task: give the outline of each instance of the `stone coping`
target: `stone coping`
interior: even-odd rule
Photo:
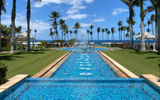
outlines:
[[[110,57],[101,51],[97,51],[103,56],[116,67],[129,78],[139,78],[139,77],[127,69],[123,66],[121,65]]]
[[[151,74],[142,74],[141,77],[147,80],[157,86],[158,86],[159,90],[160,88],[160,82],[157,81],[160,80],[160,78]]]
[[[70,55],[70,53],[64,57],[63,58],[62,60],[49,70],[46,74],[41,77],[43,78],[47,78],[51,77],[52,74],[56,72],[59,68],[67,59]]]
[[[6,91],[7,90],[21,81],[27,78],[28,77],[30,76],[25,74],[19,74],[21,75],[17,75],[9,79],[8,82],[7,82],[4,84],[0,85],[0,93]]]
[[[67,56],[72,52],[70,51],[64,54],[64,55],[60,57],[55,61],[50,64],[46,67],[44,68],[39,72],[32,76],[32,78],[37,78],[42,77],[52,69],[58,64]]]

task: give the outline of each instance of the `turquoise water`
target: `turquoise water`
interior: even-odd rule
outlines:
[[[8,96],[3,95],[3,100],[160,100],[160,96],[158,92],[160,90],[155,90],[143,79],[122,79],[120,78],[116,79],[96,80],[95,79],[91,80],[78,80],[80,79],[70,80],[66,81],[65,79],[60,79],[62,80],[56,79],[51,79],[53,78],[47,79],[38,79],[28,78],[22,83],[18,86],[14,88],[10,89],[11,90],[6,92],[10,93],[11,92],[12,93]]]
[[[104,62],[104,60],[98,55],[99,54],[95,52],[93,53],[72,53],[70,56],[65,62],[51,77],[52,78],[69,78],[67,79],[72,78],[96,78],[94,79],[103,78],[118,78],[117,74],[110,68],[106,62]]]
[[[119,78],[116,73],[112,70],[104,60],[100,57],[96,51],[99,50],[106,50],[108,49],[97,48],[87,49],[87,53],[86,54],[86,49],[84,54],[84,49],[80,48],[66,48],[62,50],[70,50],[74,52],[69,56],[69,57],[55,73],[49,78],[28,78],[14,86],[8,90],[0,94],[0,100],[160,100],[160,89],[155,86],[144,79],[143,78],[133,79],[127,79]]]

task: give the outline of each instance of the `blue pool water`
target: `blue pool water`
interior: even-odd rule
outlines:
[[[78,80],[80,79],[70,80],[66,81],[65,79],[60,79],[62,80],[56,79],[51,79],[53,78],[47,79],[36,79],[28,78],[22,83],[21,83],[14,88],[10,89],[11,90],[6,92],[10,93],[11,92],[10,96],[1,95],[1,97],[3,96],[3,100],[160,100],[160,96],[158,92],[160,90],[154,90],[152,86],[153,85],[148,84],[144,79],[120,79],[122,78],[116,79],[96,80],[95,79],[87,80]]]
[[[84,53],[82,48],[66,48],[60,50],[70,50],[74,52],[69,56],[69,57],[55,73],[49,78],[28,78],[23,81],[12,87],[8,90],[0,94],[0,100],[160,100],[160,89],[155,86],[144,79],[143,78],[133,79],[127,79],[119,78],[118,76],[108,65],[99,55],[96,51],[99,50],[106,50],[108,49],[96,48],[87,50],[88,53]]]
[[[96,78],[94,79],[103,78],[118,78],[117,74],[110,68],[106,62],[104,62],[104,60],[100,57],[98,53],[94,52],[95,53],[72,53],[70,56],[65,62],[51,77],[52,78],[69,78],[67,79],[72,78]]]

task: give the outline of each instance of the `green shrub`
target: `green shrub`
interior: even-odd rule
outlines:
[[[7,81],[6,76],[8,69],[7,71],[7,66],[5,64],[1,63],[0,64],[0,84],[2,84],[6,82]]]
[[[72,40],[69,40],[69,43],[72,47],[74,44],[74,43],[78,40],[74,39],[70,39]]]

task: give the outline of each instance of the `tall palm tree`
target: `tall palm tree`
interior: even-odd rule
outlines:
[[[89,26],[90,30],[91,40],[93,43],[93,30],[94,26],[92,25]]]
[[[156,26],[156,31],[158,42],[158,54],[160,54],[160,27],[159,29],[160,25],[160,5],[159,7],[160,3],[160,0],[150,0],[155,10],[155,15],[156,17],[155,18],[156,22],[155,20]]]
[[[131,38],[131,48],[133,48],[133,33],[134,35],[133,28],[133,22],[132,24],[134,15],[134,8],[133,10],[134,6],[138,6],[139,4],[138,0],[120,0],[127,5],[129,9],[129,22],[130,30],[131,36],[130,34]]]
[[[62,38],[61,36],[61,40],[63,40],[63,34],[64,30],[65,20],[61,19],[59,20],[60,28],[62,33],[61,34]]]
[[[70,40],[73,32],[72,30],[71,30],[69,31],[70,35]]]
[[[35,29],[34,32],[35,32],[33,44],[33,51],[35,49],[35,45],[36,39],[37,29]]]
[[[89,43],[89,38],[90,30],[87,30],[88,37],[88,41]]]
[[[31,50],[30,47],[30,31],[31,33],[30,25],[31,11],[31,0],[27,0],[27,34],[28,32],[27,37],[27,50],[30,51]],[[42,1],[40,0],[34,0],[34,1],[38,2],[36,1]]]
[[[11,21],[11,36],[10,40],[11,44],[11,48],[10,52],[13,53],[14,53],[15,48],[16,50],[16,46],[15,42],[16,44],[15,39],[15,35],[16,31],[15,26],[16,12],[16,0],[13,0],[12,14]]]
[[[153,8],[148,7],[148,8],[144,10],[144,0],[139,0],[140,10],[141,24],[141,50],[145,50],[145,38],[144,25],[144,19],[147,13],[154,10],[151,9]]]
[[[77,38],[78,40],[78,31],[81,27],[80,23],[77,22],[76,24],[75,22],[74,29],[76,29],[76,30],[77,34],[76,32]]]
[[[105,28],[106,35],[106,39],[109,40],[109,37],[107,33],[109,31],[108,28]]]
[[[2,12],[5,12],[6,14],[5,4],[6,6],[6,1],[4,0],[0,0],[0,52],[2,50],[1,41],[1,37],[2,35],[1,30],[2,32],[1,28],[2,30],[1,25],[1,20]]]
[[[78,32],[79,31],[75,30],[74,29],[75,39],[78,39],[76,38],[78,33]]]
[[[60,16],[60,14],[58,12],[54,11],[52,12],[51,13],[51,17],[50,15],[51,20],[50,21],[52,22],[52,26],[54,30],[55,35],[56,33],[57,41],[59,39],[58,28],[57,30],[58,24],[57,20]]]
[[[98,43],[99,41],[99,34],[101,30],[101,28],[99,27],[98,26],[97,31]]]
[[[122,21],[120,21],[117,23],[119,27],[118,29],[119,33],[119,41],[121,37],[121,33],[120,28],[122,25]]]
[[[108,39],[109,41],[110,39],[110,35],[109,37],[110,33],[110,30],[107,31]]]
[[[104,43],[104,35],[105,29],[102,29],[102,39]]]
[[[149,18],[147,22],[148,27],[147,32],[151,32],[150,31],[151,20]]]
[[[112,42],[114,39],[115,28],[113,27],[111,28],[112,36]]]
[[[52,28],[50,28],[50,34],[49,34],[51,37],[53,42],[54,31],[53,33]]]
[[[153,23],[155,20],[155,15],[153,13],[150,18],[152,27],[152,33],[154,36],[154,32]]]
[[[126,33],[125,33],[127,29],[127,27],[125,26],[123,26],[124,36],[124,40],[125,42]]]

